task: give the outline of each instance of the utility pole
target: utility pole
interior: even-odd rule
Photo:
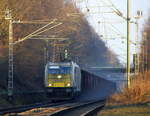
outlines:
[[[12,97],[13,93],[13,82],[14,74],[13,70],[14,72],[13,61],[13,21],[12,16],[10,10],[6,10],[5,15],[5,19],[8,20],[9,20],[9,59],[8,74],[8,97]]]
[[[40,28],[34,32],[30,34],[22,39],[16,42],[13,41],[13,23],[24,23],[19,21],[18,22],[14,21],[13,20],[11,13],[11,11],[7,9],[5,12],[5,19],[9,21],[9,57],[8,72],[8,78],[7,85],[8,93],[8,97],[11,99],[13,95],[14,83],[13,84],[14,76],[14,65],[13,61],[14,62],[13,54],[14,50],[13,52],[14,45],[23,41],[31,38],[37,34],[37,35],[46,31],[54,28],[62,24],[63,23],[59,23],[51,27],[44,30],[41,30],[47,27],[51,24],[55,22],[55,20],[49,23],[47,22],[37,22],[41,24],[46,24],[46,25]],[[30,22],[29,23],[34,23],[36,22]],[[28,23],[28,22],[25,22],[26,23]]]
[[[130,5],[131,0],[127,0],[127,80],[128,88],[132,87],[131,86],[131,82],[130,73],[130,17],[131,19],[130,14],[130,7],[131,3]]]
[[[32,39],[31,38],[44,32],[50,30],[59,26],[63,24],[60,22],[50,27],[47,27],[50,25],[55,23],[57,19],[52,20],[54,21],[49,22],[49,20],[45,21],[19,21],[21,20],[17,21],[13,21],[12,14],[11,16],[11,12],[8,8],[5,12],[4,10],[5,15],[4,16],[5,20],[8,20],[9,22],[9,55],[8,70],[8,75],[7,86],[8,96],[11,100],[11,96],[12,98],[14,91],[13,93],[14,85],[13,81],[14,79],[14,65],[13,60],[14,62],[13,54],[14,50],[13,52],[14,45],[24,41],[28,39]],[[16,41],[13,40],[13,23],[20,24],[47,24],[43,26],[32,33],[28,35],[20,40]],[[47,54],[46,58],[48,56]]]
[[[135,52],[136,50],[135,55],[136,53],[135,62],[135,74],[138,74],[139,70],[139,63],[140,65],[139,60],[139,55],[138,51],[139,47],[139,20],[142,16],[142,11],[140,10],[138,10],[137,13],[136,17],[135,15],[136,23],[135,21],[136,27],[136,34],[135,47]]]
[[[134,71],[135,75],[138,74],[139,70],[139,60],[138,47],[139,49],[138,44],[138,39],[139,27],[138,20],[135,16],[136,20],[135,25],[136,25],[136,29],[135,42],[135,48],[134,61],[133,59],[134,64],[134,68],[135,70]]]

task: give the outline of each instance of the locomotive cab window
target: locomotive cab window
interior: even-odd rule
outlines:
[[[58,68],[49,68],[48,73],[52,75],[62,74],[66,75],[64,74],[71,74],[71,67],[60,67]]]

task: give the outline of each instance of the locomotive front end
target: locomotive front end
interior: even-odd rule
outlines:
[[[53,65],[53,64],[47,66],[45,73],[46,74],[45,76],[45,80],[46,90],[49,96],[53,99],[67,99],[72,97],[73,95],[73,89],[72,72],[72,68],[70,63],[66,64],[61,64],[55,65],[57,64]]]

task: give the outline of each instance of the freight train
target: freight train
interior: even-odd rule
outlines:
[[[54,100],[59,100],[72,99],[78,96],[84,91],[86,91],[96,87],[98,84],[100,80],[100,78],[92,74],[87,72],[88,71],[81,70],[79,66],[74,62],[60,62],[58,63],[48,62],[45,67],[45,79],[44,83],[46,92],[51,99]]]

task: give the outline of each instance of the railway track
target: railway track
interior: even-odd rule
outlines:
[[[101,110],[105,105],[105,101],[107,100],[100,100],[98,101],[92,101],[85,103],[79,103],[74,105],[74,106],[58,111],[53,113],[54,114],[50,114],[47,116],[95,116],[99,110]]]
[[[70,102],[71,104],[71,101],[66,102],[65,100],[65,102],[53,103],[49,102],[45,103],[47,102],[43,103],[39,103],[28,105],[16,107],[3,109],[0,109],[0,115],[8,114],[13,113],[18,113],[33,109],[38,108],[44,108],[49,107],[60,106],[66,104]]]

